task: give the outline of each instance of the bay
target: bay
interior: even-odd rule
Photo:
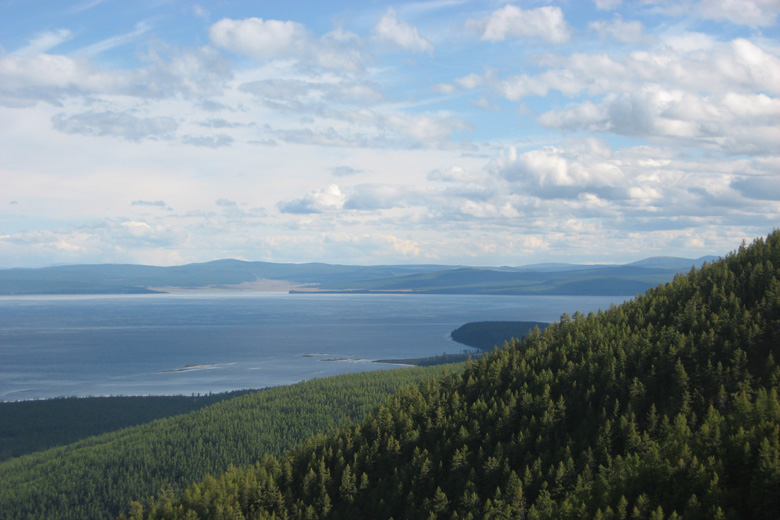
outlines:
[[[148,295],[57,296],[0,297],[0,401],[66,396],[135,395],[184,395],[274,386],[343,373],[399,367],[372,361],[379,359],[424,357],[464,351],[464,346],[450,340],[449,333],[466,322],[492,320],[557,321],[562,313],[587,312],[617,304],[631,297],[352,294],[223,293],[207,292]]]

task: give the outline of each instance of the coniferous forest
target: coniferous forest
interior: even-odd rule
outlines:
[[[165,492],[148,505],[135,501],[122,518],[385,519],[582,518],[605,519],[775,519],[780,511],[780,403],[778,395],[780,344],[780,233],[776,232],[714,263],[692,271],[629,302],[596,314],[562,316],[559,322],[520,341],[514,341],[454,373],[399,391],[359,423],[347,426],[332,435],[313,438],[288,453],[194,483],[181,493]]]
[[[60,446],[0,462],[0,519],[81,520],[113,519],[123,511],[133,499],[150,496],[165,488],[176,492],[210,474],[221,474],[231,465],[250,465],[268,454],[277,455],[314,435],[330,432],[352,420],[360,420],[390,395],[403,387],[457,368],[430,367],[358,373],[320,379],[257,391],[208,406],[199,410],[84,439],[69,445]],[[61,403],[73,412],[72,400],[41,401],[48,407]],[[100,399],[102,408],[120,398]],[[135,417],[141,417],[131,408],[124,408]],[[139,398],[143,404],[151,398]]]

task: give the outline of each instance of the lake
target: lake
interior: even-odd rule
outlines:
[[[307,379],[351,372],[398,367],[371,361],[379,359],[410,358],[462,352],[466,346],[451,341],[449,333],[466,322],[492,320],[557,321],[561,314],[605,309],[630,297],[340,294],[232,293],[183,293],[144,295],[0,297],[0,401],[66,396],[135,395],[185,395],[289,384]]]

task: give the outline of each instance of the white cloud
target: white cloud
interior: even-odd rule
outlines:
[[[393,46],[399,47],[410,52],[418,52],[432,54],[434,50],[434,45],[420,34],[417,28],[407,22],[399,20],[394,9],[390,7],[374,28],[374,35],[381,42]]]
[[[469,131],[473,129],[468,123],[457,117],[450,115],[417,115],[391,114],[383,118],[389,128],[411,139],[413,143],[429,147],[449,147],[458,146],[451,141],[457,132]]]
[[[171,209],[163,200],[151,201],[139,200],[135,200],[131,202],[132,207],[133,206],[151,207],[153,208],[171,210]]]
[[[101,68],[83,55],[71,56],[49,54],[0,56],[0,103],[10,106],[33,105],[40,101],[60,104],[64,99],[117,94],[143,98],[157,98],[172,97],[182,94],[187,96],[212,94],[219,89],[230,79],[231,71],[228,63],[213,49],[202,48],[190,50],[170,49],[170,55],[151,53],[145,57],[149,67],[132,69],[111,69]]]
[[[416,202],[420,203],[420,198],[417,193],[397,185],[360,185],[353,188],[349,191],[349,196],[344,205],[344,209],[371,211],[390,208],[407,206]]]
[[[292,21],[264,20],[260,18],[253,17],[248,19],[236,20],[225,18],[212,25],[209,32],[211,40],[214,44],[232,51],[248,55],[258,59],[273,59],[298,57],[302,55],[308,44],[310,37],[308,30],[302,24]]]
[[[72,115],[56,114],[52,119],[52,123],[55,129],[68,134],[80,134],[90,136],[107,136],[120,137],[130,141],[138,142],[147,139],[169,138],[178,127],[178,123],[170,117],[137,117],[129,113],[107,112],[90,112]]]
[[[494,81],[495,89],[503,96],[510,100],[517,100],[530,96],[546,96],[550,90],[557,90],[570,97],[579,93],[586,85],[582,77],[570,70],[561,69],[557,70],[550,70],[536,76],[522,75],[514,76],[505,80]]]
[[[770,26],[774,24],[780,10],[780,1],[774,0],[644,0],[644,4],[652,5],[655,11],[674,17],[686,15],[711,20],[716,20],[728,22],[735,24],[753,26]]]
[[[518,182],[529,187],[537,195],[546,198],[575,198],[581,192],[604,192],[606,188],[622,188],[626,177],[617,164],[610,161],[591,161],[583,162],[583,157],[590,157],[590,154],[570,153],[551,146],[519,154],[512,148],[499,162],[500,174],[512,182]],[[614,196],[618,192],[614,190],[606,190]]]
[[[198,4],[196,4],[192,6],[192,11],[195,16],[205,19],[208,19],[210,15],[210,12],[205,8]]]
[[[774,24],[780,9],[780,1],[776,0],[698,0],[693,9],[703,18],[711,20],[721,20],[737,24],[757,26],[770,26]]]
[[[144,21],[140,21],[135,26],[134,30],[128,33],[114,36],[90,45],[79,50],[79,53],[89,56],[93,56],[100,53],[128,43],[137,39],[137,37],[147,33],[152,27],[151,23]]]
[[[451,94],[456,93],[458,89],[455,85],[442,83],[443,84],[437,84],[432,87],[432,91],[442,94]]]
[[[491,3],[489,8],[456,0],[399,5],[311,15],[280,3],[279,20],[238,19],[222,5],[201,3],[211,14],[162,2],[158,11],[193,24],[169,34],[170,25],[140,8],[117,24],[98,27],[82,15],[83,24],[29,25],[26,41],[11,33],[0,43],[14,52],[0,55],[0,108],[3,166],[3,262],[133,261],[173,263],[229,256],[274,261],[405,261],[412,258],[514,263],[530,254],[540,261],[563,256],[586,258],[601,247],[603,256],[678,254],[691,244],[707,253],[778,225],[780,54],[776,35],[756,18],[777,21],[775,2],[733,2],[627,2],[595,0],[597,9],[614,9],[623,16],[568,2]],[[378,52],[385,46],[410,53],[437,53],[421,67],[412,57]],[[729,17],[754,29],[699,21]],[[504,110],[489,116],[473,107]]]
[[[366,58],[363,48],[363,41],[361,37],[354,33],[339,28],[322,36],[314,45],[309,48],[309,52],[313,54],[312,61],[319,67],[330,70],[354,72],[363,71]]]
[[[346,197],[341,191],[338,185],[332,184],[327,187],[328,188],[315,190],[298,199],[279,204],[279,209],[282,213],[305,214],[312,214],[339,211],[343,208],[346,201]]]
[[[620,15],[616,15],[611,22],[600,20],[591,22],[589,25],[590,30],[597,32],[601,38],[606,39],[610,38],[625,43],[637,44],[642,42],[644,38],[644,27],[642,23],[638,21],[624,21]]]
[[[126,82],[123,73],[113,75],[95,68],[84,59],[76,59],[61,55],[39,54],[31,56],[24,55],[0,57],[0,93],[7,98],[31,98],[35,100],[54,97],[62,91],[72,89],[95,92],[113,91]]]
[[[622,0],[593,0],[597,8],[603,10],[610,10],[618,8],[622,4]]]
[[[197,136],[192,136],[188,135],[182,137],[182,143],[200,147],[205,147],[214,149],[229,146],[235,141],[231,136],[224,134],[215,134],[217,135]]]
[[[292,21],[266,20],[259,18],[249,18],[241,20],[223,19],[210,27],[210,39],[216,46],[260,60],[295,60],[300,63],[322,69],[351,72],[359,72],[363,70],[366,59],[362,38],[357,34],[340,28],[325,34],[319,38],[315,38],[303,24]]]
[[[335,176],[349,176],[356,175],[362,173],[362,170],[356,169],[346,165],[342,165],[340,166],[336,166],[331,169],[331,174]]]
[[[486,76],[479,74],[473,73],[466,76],[456,79],[455,82],[463,88],[468,89],[473,89],[478,87],[485,83],[487,79]]]
[[[697,3],[696,8],[703,18],[727,21],[732,23],[755,26],[773,26],[780,11],[780,1],[776,0],[702,0]]]
[[[59,30],[40,33],[30,40],[27,45],[12,52],[11,56],[34,56],[45,53],[49,50],[72,38],[74,33],[67,29],[59,29]]]
[[[776,143],[780,141],[780,129],[772,122],[780,120],[780,101],[763,94],[743,94],[729,93],[723,96],[702,96],[679,90],[669,90],[649,86],[630,94],[608,95],[600,105],[587,100],[562,110],[550,111],[540,116],[539,121],[548,127],[566,130],[608,132],[630,136],[637,136],[685,145],[712,149],[731,154],[774,154],[777,150]]]
[[[467,26],[479,33],[482,40],[494,42],[514,38],[538,38],[550,43],[563,43],[569,40],[571,31],[563,16],[563,11],[557,6],[547,6],[528,10],[524,10],[513,5],[507,5],[503,8],[495,11],[485,19],[480,20],[470,19]]]

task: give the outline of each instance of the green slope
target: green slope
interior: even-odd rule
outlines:
[[[775,519],[780,508],[780,369],[776,361],[780,355],[780,233],[776,232],[718,262],[649,291],[646,295],[598,314],[563,316],[559,323],[468,365],[466,371],[399,392],[360,424],[311,441],[280,458],[269,458],[248,469],[232,469],[217,479],[207,479],[180,494],[163,496],[149,509],[135,503],[128,515],[131,519],[182,518],[474,519],[489,518],[569,519],[688,519],[737,518]]]
[[[215,404],[197,411],[90,438],[71,444],[11,459],[0,464],[0,519],[111,519],[127,508],[131,499],[153,495],[168,485],[175,491],[210,474],[219,474],[230,466],[252,464],[268,454],[280,454],[285,450],[320,432],[328,432],[354,419],[362,418],[381,401],[400,388],[442,374],[442,367],[388,370],[345,375],[263,390]],[[458,370],[458,366],[450,366],[449,370]]]
[[[224,393],[198,396],[131,396],[75,398],[63,398],[0,403],[0,461],[56,446],[71,443],[84,438],[148,422],[157,419],[190,412],[221,401],[239,396],[248,391],[236,391]]]

